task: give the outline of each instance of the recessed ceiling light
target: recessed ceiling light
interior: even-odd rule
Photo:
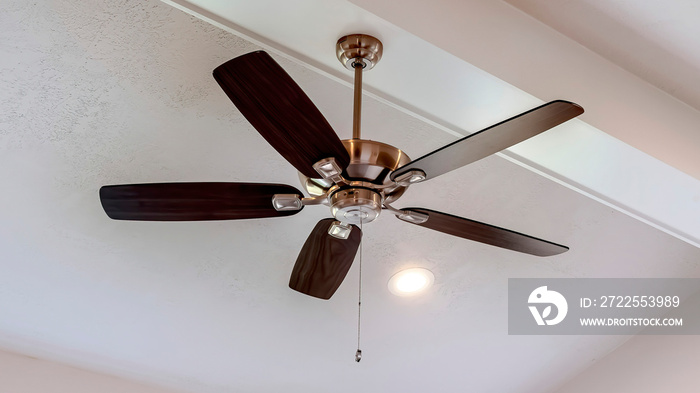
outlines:
[[[393,275],[388,282],[388,289],[394,294],[398,296],[413,296],[421,293],[428,289],[434,282],[434,275],[430,270],[423,268],[409,268],[401,271]]]

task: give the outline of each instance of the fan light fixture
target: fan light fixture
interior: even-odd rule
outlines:
[[[394,295],[401,296],[413,296],[422,293],[430,287],[434,281],[434,275],[430,270],[423,268],[410,268],[398,272],[391,277],[388,283],[388,288]]]

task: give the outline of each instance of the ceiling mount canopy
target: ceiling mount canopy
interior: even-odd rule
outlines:
[[[357,63],[362,63],[365,70],[370,70],[378,63],[382,56],[383,52],[383,45],[380,40],[372,36],[364,34],[352,34],[340,38],[336,44],[336,55],[339,61],[349,70],[354,70]]]

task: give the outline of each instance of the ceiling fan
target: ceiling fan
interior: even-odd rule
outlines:
[[[266,52],[258,51],[239,56],[217,67],[212,73],[215,79],[237,108],[263,137],[297,170],[303,187],[310,196],[289,185],[256,183],[164,183],[103,186],[100,190],[101,203],[108,217],[119,220],[182,221],[243,219],[289,216],[300,212],[306,205],[329,205],[332,217],[318,222],[301,249],[290,278],[289,288],[314,297],[329,299],[344,279],[356,255],[362,235],[359,225],[373,221],[385,210],[403,221],[448,234],[511,250],[539,256],[555,255],[568,250],[566,246],[488,224],[424,208],[396,208],[392,206],[412,184],[428,180],[500,151],[554,127],[583,113],[583,108],[573,103],[561,100],[553,101],[508,119],[412,160],[402,151],[391,145],[360,138],[362,72],[374,67],[382,56],[382,43],[369,35],[355,34],[340,38],[336,45],[337,56],[343,65],[354,72],[353,138],[341,141],[321,113],[296,83]]]

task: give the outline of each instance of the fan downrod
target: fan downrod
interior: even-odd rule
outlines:
[[[347,68],[353,71],[354,75],[353,125],[353,139],[361,139],[361,118],[362,96],[362,75],[364,71],[373,68],[381,58],[383,50],[383,45],[377,38],[363,34],[352,34],[340,38],[336,45],[336,54],[340,62]]]

